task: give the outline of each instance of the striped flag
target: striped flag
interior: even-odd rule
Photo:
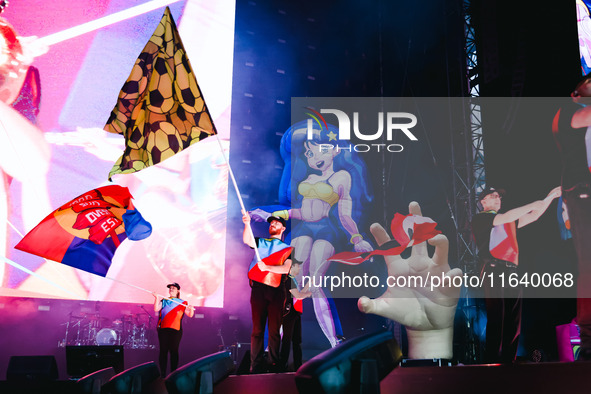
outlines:
[[[519,255],[516,233],[515,221],[501,225],[494,226],[491,232],[489,248],[492,256],[498,259],[511,262],[517,265],[518,263],[518,253]]]
[[[120,243],[127,238],[134,240],[140,240],[149,236],[152,229],[150,223],[144,220],[132,203],[132,197],[127,188],[116,185],[111,185],[91,190],[81,195],[57,209],[49,215],[34,228],[17,244],[15,248],[32,254],[102,276],[106,276],[113,256]]]
[[[249,267],[248,278],[251,280],[265,284],[272,287],[280,287],[282,274],[279,274],[268,271],[261,271],[257,264],[253,264]],[[293,247],[287,247],[277,251],[262,259],[263,263],[267,265],[276,266],[283,265],[291,254]],[[266,243],[262,242],[263,247],[258,249],[265,249]]]
[[[441,233],[440,231],[436,229],[437,223],[430,218],[411,214],[407,215],[396,213],[391,223],[391,231],[394,239],[385,243],[373,251],[369,252],[342,252],[331,256],[328,260],[342,263],[350,265],[357,265],[376,255],[386,256],[399,255],[407,248],[426,241]]]

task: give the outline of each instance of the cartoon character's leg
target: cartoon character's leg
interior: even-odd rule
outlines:
[[[334,299],[331,297],[329,297],[328,300],[335,327],[335,332],[338,338],[339,337],[343,337],[343,332],[342,327]]]
[[[297,277],[297,283],[303,284],[303,276],[306,276],[310,275],[310,256],[312,245],[312,238],[309,236],[299,236],[291,240],[291,245],[294,249],[293,253],[292,258],[302,263],[302,268],[299,273]]]
[[[328,262],[325,260],[334,253],[334,249],[329,242],[322,240],[317,241],[313,243],[311,237],[307,236],[300,236],[292,240],[291,244],[294,248],[294,258],[304,263],[304,268],[300,273],[298,280],[301,284],[301,277],[304,275],[317,276],[316,283],[320,283],[324,274],[328,268]],[[324,292],[321,288],[313,288],[313,302],[315,314],[320,327],[323,332],[333,348],[337,343],[337,331],[336,331],[332,308]],[[342,333],[339,320],[338,324],[339,330]],[[336,307],[334,311],[336,317]]]
[[[313,293],[313,302],[315,314],[320,327],[324,334],[330,342],[331,347],[335,347],[338,342],[330,308],[328,301],[322,289],[318,288]]]
[[[334,321],[329,302],[323,289],[321,288],[313,288],[313,303],[316,317],[320,327],[330,343],[331,347],[337,346],[338,342]],[[315,282],[320,283],[329,266],[327,258],[334,254],[334,248],[328,241],[322,240],[318,240],[314,242],[310,256],[310,275],[316,278]]]
[[[292,240],[291,245],[294,249],[294,254],[292,257],[299,261],[303,263],[303,268],[300,272],[298,279],[298,283],[301,283],[301,276],[308,274],[310,272],[309,265],[309,260],[312,247],[312,238],[309,236],[298,236]]]

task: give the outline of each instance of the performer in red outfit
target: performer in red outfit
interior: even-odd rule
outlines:
[[[558,111],[553,120],[553,132],[562,162],[561,184],[563,198],[566,205],[578,262],[577,293],[577,323],[580,329],[581,347],[578,359],[585,360],[591,360],[591,292],[589,284],[591,280],[591,243],[589,242],[591,234],[591,158],[591,134],[589,130],[591,123],[591,74],[587,74],[571,93],[572,103],[565,103]]]
[[[167,285],[170,297],[162,299],[157,293],[151,293],[155,296],[154,309],[159,315],[157,327],[160,351],[159,354],[159,362],[162,378],[166,376],[168,353],[170,353],[171,372],[177,369],[179,357],[179,347],[182,334],[182,327],[181,322],[185,313],[191,318],[194,314],[194,308],[185,301],[180,298],[180,286],[177,282]]]
[[[251,336],[251,373],[280,372],[279,357],[281,340],[280,331],[285,301],[285,289],[284,284],[286,275],[290,271],[291,260],[284,254],[280,265],[269,265],[262,261],[258,261],[258,257],[255,253],[249,268],[249,276],[251,288],[251,295],[250,299],[253,325]],[[272,216],[268,218],[269,226],[269,238],[255,238],[249,228],[251,219],[249,214],[243,211],[243,221],[244,225],[243,242],[254,249],[255,245],[258,249],[260,257],[264,260],[279,252],[285,251],[290,254],[292,248],[281,240],[286,227],[285,219]],[[279,276],[278,280],[272,285],[260,282],[250,274],[255,266],[261,271],[268,271]],[[264,354],[264,334],[266,325],[268,327],[269,337],[268,346],[269,350],[268,354],[269,358],[265,363]]]

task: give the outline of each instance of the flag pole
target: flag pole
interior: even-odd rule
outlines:
[[[217,133],[215,136],[223,156],[228,168],[229,173],[237,195],[242,211],[248,214],[245,207],[235,178],[231,167],[228,159],[225,153],[224,149]],[[254,247],[255,253],[258,261],[262,261],[255,241]],[[250,225],[248,227],[253,240],[255,239],[254,234]]]
[[[64,291],[73,296],[77,299],[81,297],[81,296],[63,287],[49,279],[11,260],[4,256],[0,256],[0,259],[6,263],[28,274],[36,277],[57,288]],[[153,294],[153,292],[149,290],[143,288],[120,280],[110,277],[105,277],[105,278],[118,283],[123,284],[148,293]],[[188,306],[177,301],[171,299],[170,301],[179,305]],[[160,294],[156,294],[164,299],[168,297]]]
[[[37,39],[38,42],[46,46],[50,46],[64,41],[114,24],[155,10],[164,6],[179,2],[181,0],[154,0],[114,13],[83,24],[60,31]]]
[[[104,278],[108,279],[115,282],[126,285],[139,290],[152,294],[154,294],[155,293],[147,289],[122,281],[112,277],[105,276]],[[172,301],[172,302],[186,307],[188,305],[179,302],[172,299],[169,300]],[[168,298],[168,296],[164,296],[160,294],[155,294],[163,298]]]
[[[30,275],[34,276],[55,287],[66,292],[74,297],[75,299],[84,298],[77,294],[63,287],[51,280],[11,260],[4,256],[0,256],[0,257],[5,263],[10,265]],[[143,288],[111,277],[105,277],[105,278],[118,283],[123,284],[148,293],[153,294],[153,292],[149,290]],[[172,302],[177,304],[187,306],[175,300],[171,300]],[[158,294],[157,295],[163,298],[167,298],[168,297]]]

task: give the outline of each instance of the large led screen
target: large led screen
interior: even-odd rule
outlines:
[[[52,1],[12,1],[1,14],[0,63],[0,249],[0,295],[24,297],[62,298],[139,303],[153,303],[152,291],[162,292],[168,282],[182,283],[184,299],[197,306],[223,307],[227,193],[227,167],[222,150],[228,151],[233,53],[235,4],[233,0],[208,1],[204,0],[100,0]],[[170,9],[218,134],[195,144],[159,164],[132,174],[117,174],[108,182],[108,173],[124,150],[124,137],[103,130],[120,92],[137,58],[160,22],[166,6]],[[13,247],[45,217],[57,208],[87,191],[110,184],[127,187],[134,198],[133,204],[154,229],[149,237],[138,241],[124,240],[116,251],[106,277],[99,276],[17,250]]]
[[[590,9],[591,1],[587,0],[576,0],[577,19],[579,42],[580,56],[581,60],[582,74],[587,75],[591,70],[591,26]]]

